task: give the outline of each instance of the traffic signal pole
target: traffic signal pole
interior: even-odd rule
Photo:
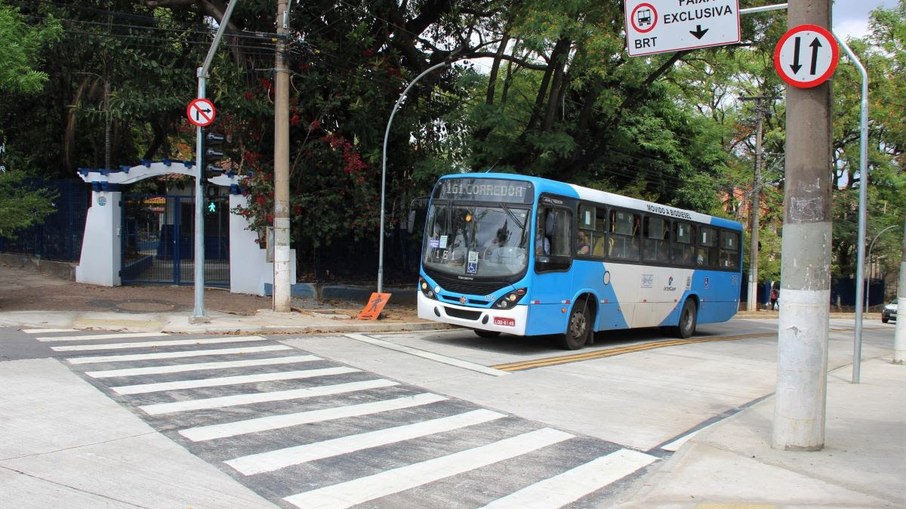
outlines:
[[[199,126],[196,130],[196,176],[195,180],[194,241],[194,306],[193,313],[190,319],[190,323],[206,323],[211,320],[206,316],[204,306],[204,266],[205,262],[204,251],[204,198],[203,187],[206,171],[203,128]],[[221,20],[217,31],[202,66],[197,69],[198,86],[197,91],[197,98],[205,98],[206,90],[206,81],[211,63],[227,26],[233,10],[238,0],[231,0]]]
[[[819,450],[824,448],[827,381],[832,224],[831,211],[831,86],[828,81],[812,88],[786,87],[787,102],[786,175],[782,245],[781,292],[778,339],[778,369],[773,426],[772,446],[777,450]],[[800,0],[788,2],[788,25],[790,29],[807,24],[827,28],[831,25],[831,0]]]

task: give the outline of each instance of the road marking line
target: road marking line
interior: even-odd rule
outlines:
[[[144,354],[118,355],[96,356],[67,358],[66,361],[72,364],[81,364],[146,360],[172,359],[221,355],[230,355],[265,352],[292,350],[292,347],[281,345],[270,345],[268,346],[235,348],[227,349],[196,350],[179,352],[164,352]]]
[[[324,359],[313,355],[304,355],[236,361],[228,361],[170,365],[151,366],[139,368],[127,368],[111,370],[89,371],[84,374],[97,379],[104,378],[125,377],[154,374],[166,374],[210,370],[231,369],[229,368],[264,366],[288,364],[316,361]]]
[[[494,365],[492,368],[504,371],[510,372],[557,365],[588,360],[610,357],[624,354],[668,347],[711,342],[730,341],[765,337],[769,337],[773,334],[757,333],[734,336],[706,337],[672,340],[659,340],[619,347],[596,350],[576,354],[542,358],[518,362]]]
[[[573,438],[571,434],[549,428],[545,428],[489,444],[418,463],[386,471],[373,475],[285,497],[284,500],[298,507],[306,509],[319,508],[345,508],[399,492],[506,460]]]
[[[58,346],[50,347],[55,351],[80,351],[103,350],[111,350],[137,348],[149,348],[219,344],[250,342],[269,341],[267,339],[259,336],[244,336],[240,337],[228,337],[210,338],[187,340],[171,340],[123,343],[116,343],[96,345],[80,345]]]
[[[247,476],[276,470],[290,466],[349,453],[458,429],[479,424],[506,417],[502,414],[488,410],[480,409],[461,414],[343,437],[320,442],[240,457],[225,463]]]
[[[22,332],[29,334],[38,334],[61,333],[78,332],[78,329],[64,328],[48,328],[44,329],[40,328],[33,329],[22,329]]]
[[[147,393],[207,387],[212,387],[287,380],[293,380],[352,373],[361,371],[355,368],[343,367],[331,367],[318,369],[244,375],[191,380],[181,380],[158,383],[139,384],[126,386],[110,387],[114,391],[123,395],[145,394]]]
[[[189,428],[178,431],[181,435],[190,440],[198,442],[290,427],[298,425],[322,422],[350,417],[356,417],[383,412],[420,406],[447,400],[446,397],[430,393],[424,393],[411,396],[374,402],[282,415],[276,415],[228,423]]]
[[[72,336],[41,337],[34,338],[38,341],[46,342],[59,341],[71,341],[117,339],[149,337],[158,337],[167,336],[167,334],[159,332],[137,332],[135,333],[125,333],[103,334],[90,335]]]
[[[497,500],[485,506],[485,509],[503,509],[517,507],[521,509],[544,509],[564,506],[619,480],[656,461],[656,457],[636,451],[622,449],[615,452],[529,486]]]
[[[291,390],[237,395],[146,405],[137,407],[149,415],[157,415],[187,411],[220,408],[258,403],[299,399],[339,394],[398,385],[398,382],[382,379],[371,380]]]
[[[420,357],[453,366],[466,369],[493,376],[503,376],[510,373],[482,365],[430,352],[392,343],[360,334],[344,334],[348,338],[363,342],[384,348]]]

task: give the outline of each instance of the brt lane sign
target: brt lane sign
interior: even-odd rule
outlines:
[[[808,24],[798,26],[791,29],[782,37],[775,48],[774,57],[775,69],[784,81],[797,88],[813,88],[825,82],[834,72],[839,59],[839,47],[833,34],[823,27]]]
[[[638,56],[739,43],[741,38],[738,0],[626,0],[625,7],[627,49],[630,56]]]

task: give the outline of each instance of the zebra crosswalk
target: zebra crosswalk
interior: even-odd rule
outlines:
[[[216,465],[259,494],[283,507],[316,508],[374,507],[515,508],[600,507],[619,483],[650,466],[660,458],[598,439],[578,435],[382,377],[293,348],[262,336],[174,337],[158,334],[85,334],[67,330],[31,329],[26,331],[61,357],[74,371],[197,456]]]

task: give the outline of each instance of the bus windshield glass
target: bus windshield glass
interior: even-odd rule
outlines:
[[[523,182],[495,181],[484,180],[480,184],[474,184],[474,178],[441,183],[428,210],[423,262],[426,269],[452,276],[506,278],[520,274],[526,269],[528,257],[531,185]],[[490,203],[482,203],[483,199],[496,200]]]

